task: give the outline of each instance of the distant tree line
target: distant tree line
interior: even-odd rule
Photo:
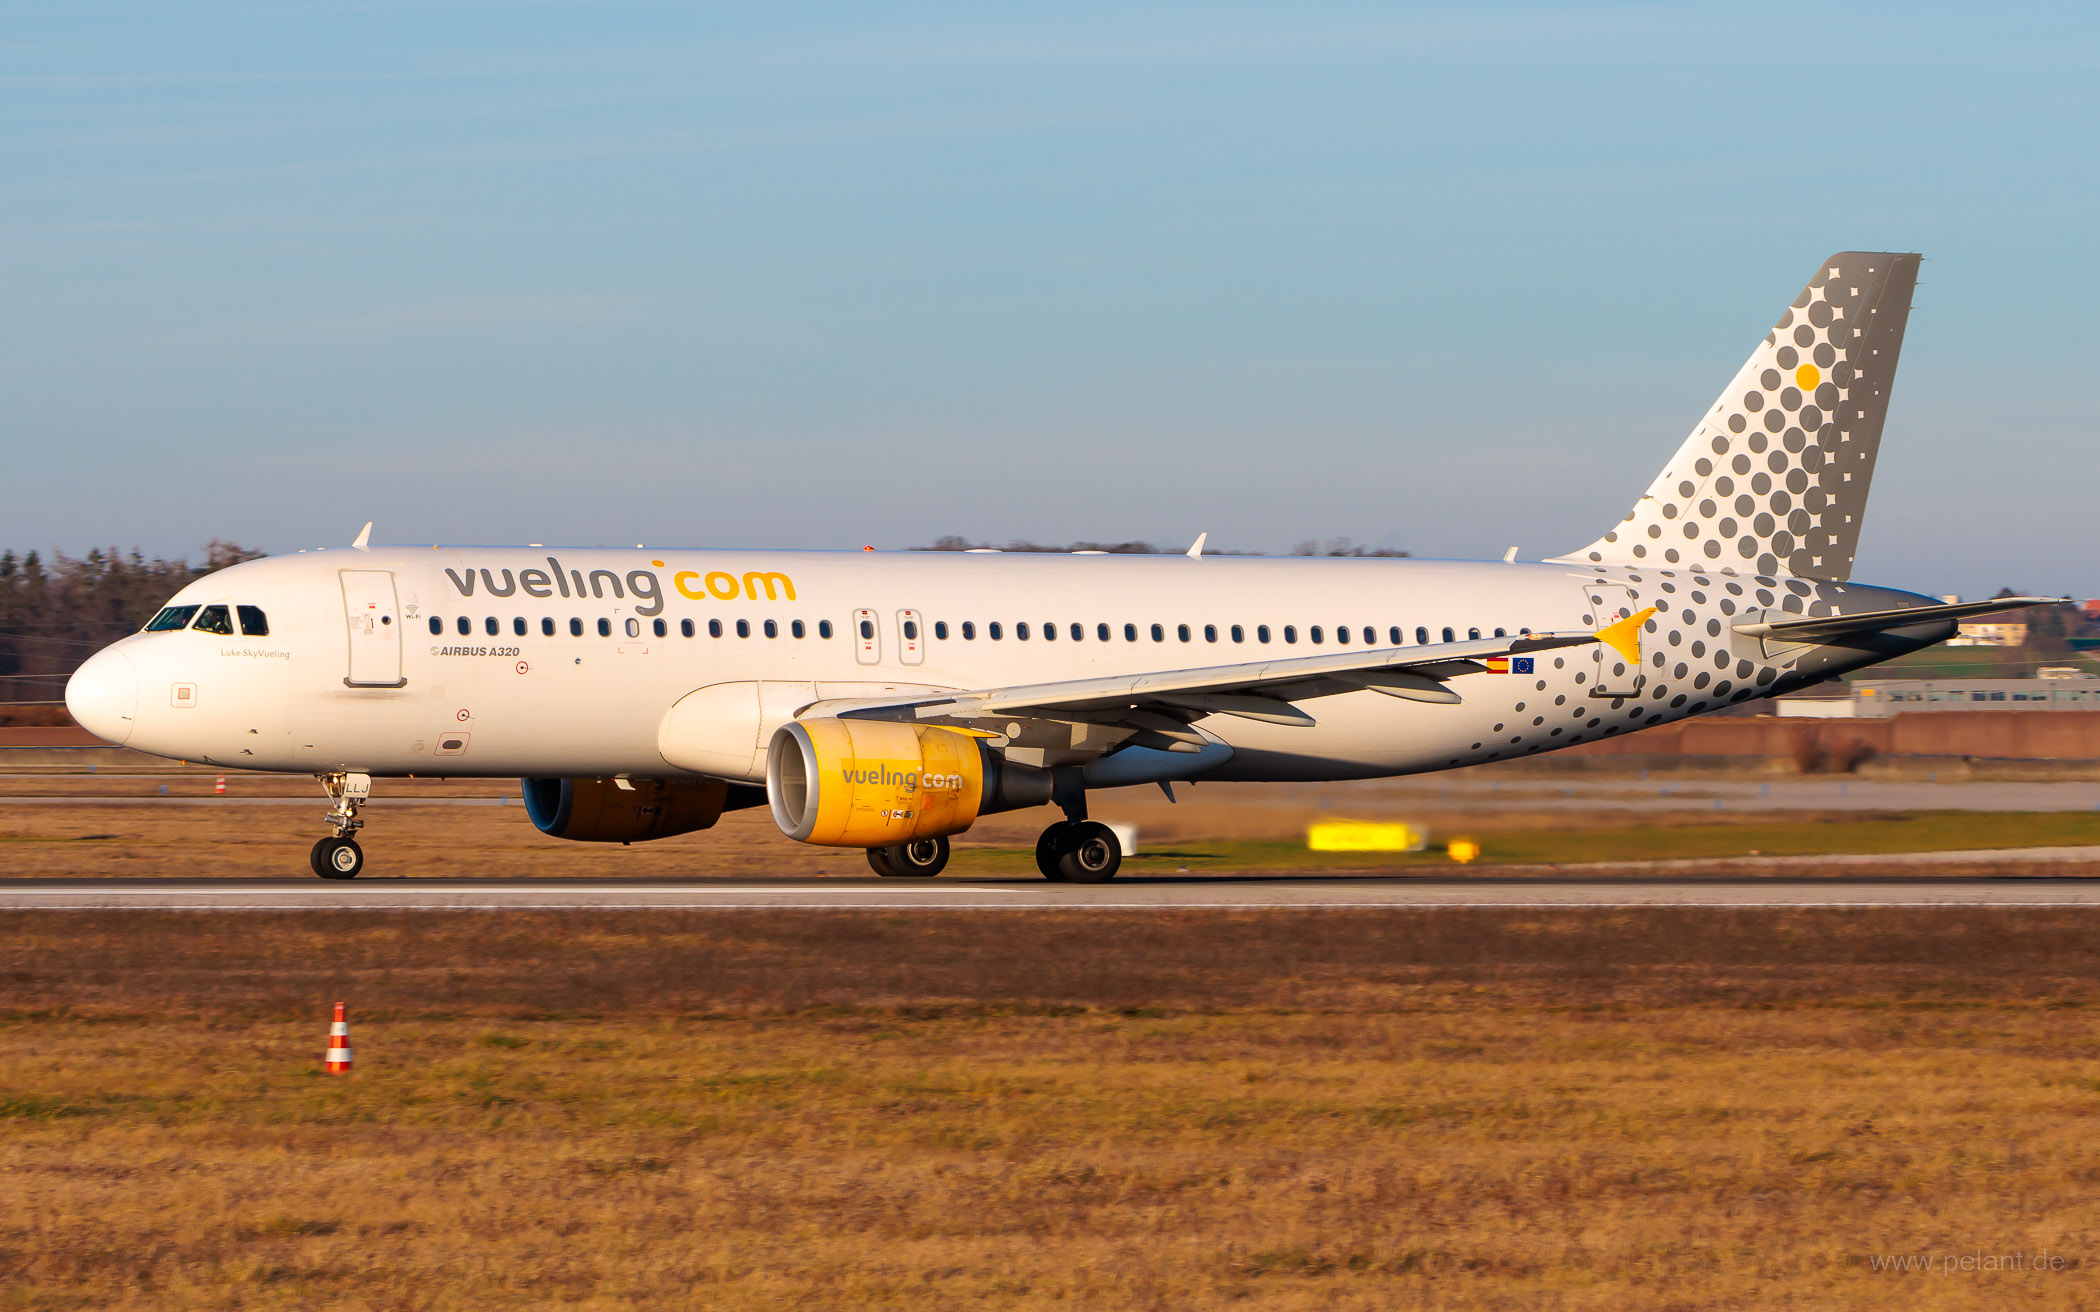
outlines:
[[[1013,541],[1003,545],[972,541],[960,535],[949,535],[938,538],[931,546],[912,548],[916,550],[953,552],[983,550],[1023,553],[1064,553],[1094,551],[1110,554],[1180,554],[1186,548],[1162,547],[1146,541],[1129,541],[1113,543],[1084,541],[1061,545],[1046,545],[1023,541]],[[1346,536],[1323,541],[1303,540],[1288,554],[1299,557],[1311,556],[1401,558],[1411,555],[1407,551],[1390,548],[1362,546]],[[1206,547],[1205,554],[1227,556],[1259,555],[1263,553]]]
[[[47,562],[38,551],[0,551],[0,723],[47,722],[59,718],[18,704],[62,700],[65,678],[92,652],[138,629],[178,590],[209,573],[264,554],[215,539],[206,546],[203,564],[193,565],[185,558],[148,560],[140,552],[94,549],[77,559],[58,552]]]

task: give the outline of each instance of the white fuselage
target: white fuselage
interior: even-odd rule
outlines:
[[[1187,766],[1207,779],[1340,779],[1428,771],[1549,750],[1699,713],[1788,686],[1795,656],[1729,631],[1746,614],[1858,609],[1908,595],[1852,585],[1646,569],[1368,559],[938,553],[830,553],[442,547],[315,551],[249,562],[206,576],[170,603],[256,608],[268,633],[140,632],[98,655],[79,680],[82,720],[101,735],[147,753],[257,770],[384,775],[562,776],[679,774],[660,741],[667,714],[683,697],[714,685],[759,683],[766,715],[782,720],[810,702],[912,689],[979,689],[1520,633],[1588,631],[1643,606],[1663,607],[1645,635],[1639,678],[1606,646],[1540,653],[1530,674],[1480,673],[1454,679],[1461,705],[1424,704],[1364,690],[1305,701],[1317,725],[1299,728],[1213,714],[1198,727],[1226,748]],[[763,735],[754,765],[739,777],[762,778]]]

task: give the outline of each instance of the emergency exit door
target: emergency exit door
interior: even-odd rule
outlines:
[[[1591,648],[1594,657],[1592,697],[1627,698],[1639,696],[1646,680],[1641,658],[1640,632],[1636,630],[1634,651],[1631,656],[1608,642],[1600,641]],[[1629,588],[1621,586],[1594,584],[1585,589],[1593,629],[1600,630],[1642,609]]]
[[[343,682],[352,687],[398,688],[405,685],[402,669],[402,633],[394,576],[390,571],[364,570],[341,570],[340,574],[348,633],[348,672]]]

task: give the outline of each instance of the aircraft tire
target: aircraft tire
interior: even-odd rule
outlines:
[[[948,862],[951,847],[946,837],[936,837],[883,848],[887,869],[879,872],[894,877],[931,877],[939,874]]]
[[[1114,878],[1119,868],[1122,855],[1117,835],[1103,823],[1087,821],[1073,826],[1061,844],[1058,862],[1065,881],[1077,883],[1102,883]]]
[[[1063,840],[1073,827],[1070,821],[1059,821],[1047,827],[1039,837],[1035,851],[1035,858],[1038,869],[1046,879],[1056,882],[1065,882],[1066,876],[1060,864]]]
[[[332,837],[319,840],[310,853],[310,864],[315,874],[323,878],[342,880],[354,879],[363,870],[364,858],[361,848],[353,839]]]

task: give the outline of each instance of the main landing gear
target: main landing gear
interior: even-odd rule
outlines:
[[[929,877],[939,874],[949,859],[950,845],[946,837],[938,837],[897,845],[866,848],[867,860],[876,874],[885,877]]]
[[[315,843],[310,855],[310,864],[315,874],[323,878],[347,880],[355,878],[363,869],[364,854],[352,835],[365,824],[359,812],[370,796],[371,778],[365,773],[333,772],[317,775],[332,804],[326,818],[335,833]]]
[[[1047,827],[1037,841],[1035,856],[1038,868],[1046,878],[1057,882],[1102,883],[1116,876],[1123,853],[1115,833],[1106,825],[1086,819],[1085,793],[1076,770],[1060,771],[1053,774],[1053,801],[1063,809],[1067,818]]]

